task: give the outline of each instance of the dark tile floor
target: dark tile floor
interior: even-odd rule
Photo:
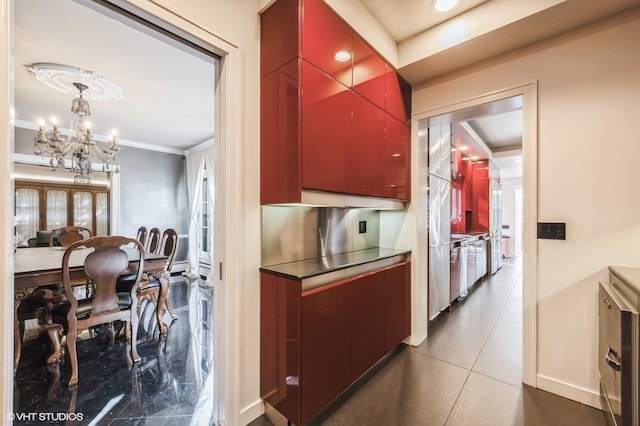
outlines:
[[[124,339],[119,339],[110,347],[106,330],[96,330],[96,337],[78,342],[79,379],[77,387],[69,389],[66,384],[70,376],[70,364],[67,356],[58,366],[46,366],[43,361],[49,348],[45,337],[25,345],[21,362],[14,381],[14,425],[68,424],[75,425],[189,425],[192,419],[197,419],[199,424],[210,424],[212,384],[204,385],[209,373],[213,371],[211,330],[212,289],[205,286],[202,281],[191,282],[179,279],[171,284],[171,297],[178,320],[173,323],[166,339],[155,339],[139,344],[137,349],[143,360],[132,367]]]
[[[464,301],[455,304],[451,311],[429,328],[429,338],[418,347],[406,346],[366,380],[361,387],[320,422],[325,425],[371,426],[382,425],[509,425],[606,425],[603,413],[596,409],[522,384],[522,345],[522,284],[520,259],[509,259],[497,274],[477,286]],[[275,424],[268,418],[263,416],[252,422],[250,426],[267,426]],[[281,419],[272,416],[276,424],[280,425]]]

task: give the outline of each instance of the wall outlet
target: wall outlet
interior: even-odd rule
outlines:
[[[367,232],[367,222],[365,221],[359,221],[359,233],[362,234]]]

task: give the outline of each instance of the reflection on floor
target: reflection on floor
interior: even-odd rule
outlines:
[[[47,366],[43,363],[49,348],[46,337],[26,345],[14,383],[14,425],[48,424],[86,424],[109,425],[129,424],[142,425],[182,425],[195,424],[210,425],[213,409],[212,378],[209,374],[213,369],[212,359],[211,310],[214,292],[200,280],[191,282],[181,279],[171,284],[171,297],[178,320],[173,323],[166,339],[156,339],[137,345],[142,361],[131,368],[125,339],[117,339],[113,346],[109,346],[106,330],[97,330],[95,338],[78,342],[79,380],[77,387],[70,389],[65,386],[71,373],[68,357],[58,366]],[[67,421],[81,418],[80,422]]]
[[[494,276],[482,283],[461,302],[454,305],[451,312],[430,327],[428,339],[418,347],[407,346],[374,374],[324,421],[324,425],[575,425],[606,425],[603,413],[598,410],[522,384],[522,319],[522,269],[520,259],[508,259]],[[272,425],[271,421],[264,416],[251,423],[251,426]]]

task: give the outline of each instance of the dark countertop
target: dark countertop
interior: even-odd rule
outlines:
[[[609,269],[611,273],[612,273],[621,280],[639,296],[640,296],[640,268],[636,267],[626,267],[610,266]]]
[[[300,280],[335,271],[379,260],[397,256],[410,254],[411,250],[382,248],[373,248],[369,249],[356,251],[333,255],[321,258],[317,258],[260,267],[260,271],[277,274],[288,278]]]

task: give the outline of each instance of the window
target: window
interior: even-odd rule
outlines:
[[[211,247],[210,249],[212,223],[211,219],[212,217],[211,204],[209,201],[209,193],[208,180],[206,176],[206,166],[202,183],[202,189],[200,209],[200,223],[201,227],[200,232],[201,232],[200,245],[200,263],[211,265]]]

